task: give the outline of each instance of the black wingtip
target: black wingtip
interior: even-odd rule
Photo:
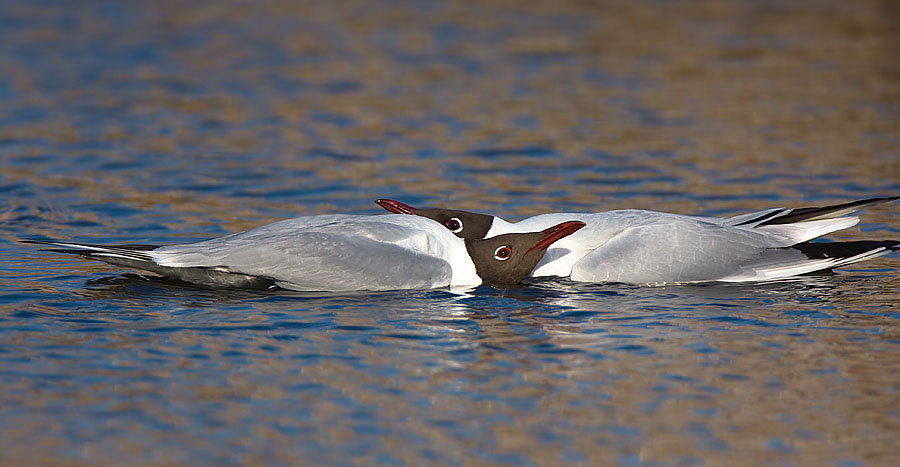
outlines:
[[[759,226],[788,224],[800,222],[826,215],[834,212],[857,208],[861,209],[866,207],[893,201],[900,199],[900,196],[892,196],[890,197],[881,197],[864,199],[835,205],[820,207],[810,207],[793,209],[788,214],[781,216],[777,216],[771,219],[758,224]]]
[[[20,241],[27,244],[47,245],[53,247],[40,249],[43,251],[66,254],[73,254],[89,258],[104,260],[100,256],[116,255],[126,257],[139,261],[153,261],[152,256],[144,252],[151,251],[160,247],[156,245],[138,244],[98,245],[73,242],[51,241],[25,239]]]
[[[19,244],[20,243],[27,244],[48,244],[52,242],[28,239],[18,239]]]
[[[123,244],[103,245],[73,242],[59,241],[36,240],[30,239],[19,239],[19,243],[43,245],[54,245],[59,246],[68,244],[81,246],[84,247],[104,249],[113,249],[139,251],[151,251],[160,247],[160,245],[144,244]],[[64,250],[68,252],[70,250]]]
[[[890,251],[896,251],[900,250],[900,241],[887,240],[889,241],[851,241],[845,242],[817,243],[806,242],[797,244],[789,248],[798,250],[811,259],[819,259],[834,258],[838,259],[851,258],[869,252],[883,248]]]

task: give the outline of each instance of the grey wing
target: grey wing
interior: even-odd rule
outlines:
[[[218,268],[229,272],[271,279],[281,286],[292,290],[315,291],[382,290],[431,288],[450,285],[451,265],[444,259],[410,247],[410,243],[429,241],[426,234],[388,225],[339,222],[332,224],[310,227],[297,231],[275,229],[262,236],[259,232],[211,240],[194,244],[164,247],[154,251],[160,264],[175,267],[195,267]]]
[[[229,243],[260,241],[267,241],[274,238],[283,237],[293,232],[312,229],[321,228],[322,226],[344,222],[355,222],[370,216],[364,216],[340,214],[324,215],[306,216],[283,220],[248,230],[197,243],[213,246]]]
[[[573,267],[571,276],[573,280],[591,282],[670,283],[708,281],[717,280],[739,273],[743,265],[759,255],[769,247],[770,242],[764,235],[743,229],[727,227],[710,223],[674,219],[670,222],[627,227],[577,262]]]

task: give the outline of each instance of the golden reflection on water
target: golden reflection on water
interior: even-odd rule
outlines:
[[[243,230],[290,215],[378,211],[371,199],[399,194],[419,197],[424,202],[520,217],[548,211],[641,208],[687,213],[823,204],[895,190],[900,182],[897,3],[888,1],[838,2],[523,2],[501,1],[385,5],[380,2],[164,2],[124,4],[127,27],[97,6],[52,8],[26,4],[0,5],[0,16],[24,19],[25,27],[0,33],[0,66],[10,78],[0,85],[0,182],[29,187],[9,192],[0,220],[32,219],[23,227],[5,225],[0,235],[11,241],[24,236],[196,238]],[[537,464],[610,464],[630,455],[645,462],[700,458],[710,464],[825,463],[846,459],[885,465],[896,457],[898,386],[896,305],[899,301],[895,257],[870,261],[866,267],[888,269],[857,282],[828,279],[820,295],[773,290],[771,298],[737,288],[641,292],[627,289],[618,297],[568,291],[533,301],[526,294],[473,305],[471,297],[413,302],[404,311],[402,297],[363,298],[333,315],[334,325],[285,341],[243,326],[270,324],[276,311],[302,321],[304,300],[229,312],[230,302],[169,288],[153,293],[116,286],[83,287],[84,277],[107,277],[110,267],[17,252],[8,258],[24,270],[39,264],[43,275],[0,277],[0,284],[56,298],[31,301],[27,312],[56,323],[80,311],[66,298],[75,288],[78,301],[113,301],[143,320],[139,326],[164,328],[203,304],[220,312],[230,333],[212,334],[202,320],[153,334],[76,335],[39,329],[4,338],[3,347],[16,350],[60,385],[4,377],[5,406],[25,409],[0,437],[0,462],[115,462],[134,457],[146,463],[187,463],[176,448],[184,432],[221,432],[221,438],[194,436],[197,451],[231,463],[295,463],[298,458],[343,459],[341,450],[369,429],[386,451],[409,465],[430,459],[487,464],[485,452],[511,453]],[[48,357],[79,346],[114,354],[112,368],[91,368],[99,380],[84,387],[65,381],[85,377]],[[897,226],[895,206],[867,211],[864,222],[883,227],[837,233],[832,239],[882,239]],[[72,447],[82,434],[64,417],[72,407],[90,407],[108,417],[98,436]],[[598,313],[566,322],[555,307]],[[174,310],[144,310],[142,306],[170,305],[173,296],[187,298]],[[721,302],[749,295],[732,314]],[[93,210],[106,203],[131,208],[134,212]],[[828,318],[790,314],[810,308]],[[511,300],[516,312],[492,309]],[[320,447],[306,452],[298,438]],[[562,353],[541,354],[539,344]]]
[[[0,442],[9,458],[55,460],[45,452],[74,431],[53,421],[58,406],[104,407],[104,394],[116,401],[105,415],[113,432],[84,442],[92,460],[113,460],[118,452],[147,457],[146,445],[175,443],[180,433],[201,426],[221,431],[228,443],[207,448],[221,457],[236,450],[249,453],[241,461],[291,461],[300,439],[334,447],[359,439],[358,429],[375,419],[380,446],[405,462],[421,461],[424,446],[439,458],[478,463],[477,450],[518,454],[538,464],[555,464],[571,450],[584,454],[583,463],[594,465],[615,462],[623,452],[637,452],[641,461],[650,462],[697,456],[711,463],[828,462],[849,456],[875,463],[887,461],[895,451],[897,391],[896,322],[886,314],[851,315],[841,310],[865,309],[870,292],[895,303],[900,297],[877,281],[839,278],[762,287],[613,288],[617,295],[592,294],[590,288],[538,294],[531,290],[495,291],[497,301],[466,293],[444,301],[429,300],[430,310],[391,294],[340,298],[346,306],[333,315],[334,325],[306,330],[300,340],[275,340],[286,320],[308,321],[310,315],[271,317],[309,302],[259,303],[259,311],[217,312],[228,334],[210,333],[205,322],[195,329],[171,315],[149,312],[124,335],[115,330],[98,342],[96,334],[29,332],[3,342],[4,347],[34,348],[29,360],[55,379],[94,377],[99,382],[86,393],[79,386],[37,388],[24,379],[5,383],[8,406],[22,405],[35,413]],[[112,365],[93,368],[56,367],[51,360],[71,346],[108,353]],[[142,420],[151,413],[161,425],[140,442],[132,439],[154,425]],[[594,313],[565,320],[553,317],[565,309]],[[294,414],[305,407],[305,417],[274,418],[272,407]],[[72,314],[47,306],[44,314],[64,320]],[[252,436],[227,434],[236,426],[251,427]],[[144,459],[166,461],[172,453],[160,452]],[[325,296],[320,307],[310,307],[313,316],[329,307]],[[113,293],[119,286],[108,286],[89,293]],[[258,438],[266,441],[269,451],[255,449]],[[741,306],[723,314],[721,303]],[[516,300],[516,309],[493,309]],[[236,294],[234,305],[254,296]],[[559,351],[548,354],[534,351],[538,347]],[[810,309],[809,300],[825,301]],[[127,335],[143,328],[144,336]],[[438,341],[447,352],[434,351]],[[773,438],[784,447],[772,449]]]
[[[509,168],[538,167],[547,161],[514,154],[488,159],[468,154],[484,147],[520,148],[535,146],[556,150],[555,163],[588,167],[603,176],[591,151],[600,150],[676,175],[685,192],[740,196],[752,188],[743,183],[711,183],[704,171],[750,178],[780,173],[838,174],[865,186],[875,173],[896,183],[900,174],[894,139],[900,124],[890,113],[899,98],[891,2],[761,5],[751,2],[612,2],[517,3],[514,15],[491,14],[511,7],[505,2],[465,2],[421,8],[346,2],[336,5],[313,2],[266,2],[260,9],[218,4],[188,9],[166,1],[148,9],[150,19],[127,31],[81,12],[80,41],[114,33],[123,44],[157,43],[166,60],[100,74],[102,79],[134,86],[112,94],[101,83],[87,82],[87,89],[47,91],[33,71],[6,57],[16,79],[16,105],[55,109],[41,122],[3,125],[0,138],[14,140],[37,139],[63,145],[91,140],[64,106],[67,99],[116,110],[127,119],[103,119],[99,136],[112,147],[99,149],[103,158],[126,160],[143,152],[187,159],[185,170],[200,167],[214,154],[267,154],[264,164],[314,173],[321,180],[344,181],[373,192],[394,186],[468,208],[490,209],[510,198],[509,192],[532,199],[534,210],[519,205],[515,215],[533,214],[563,191],[571,201],[600,207],[651,207],[659,197],[637,197],[624,206],[609,198],[609,187],[573,186],[568,173],[535,184]],[[91,175],[98,200],[132,187],[121,184],[122,173],[59,174],[53,185]],[[256,30],[249,37],[222,32],[284,17],[303,26]],[[28,31],[9,45],[38,39],[54,48],[72,39],[51,30]],[[190,200],[205,211],[230,210],[235,201],[226,195]],[[156,35],[174,32],[196,38],[192,47],[175,47]],[[485,171],[461,176],[448,173],[447,159]],[[357,158],[344,162],[314,156],[318,147]],[[447,157],[427,160],[412,157],[421,149],[435,148]],[[247,67],[262,50],[277,50],[284,58],[257,58],[261,65]],[[778,192],[792,200],[805,194],[782,183]],[[346,126],[315,117],[323,112],[348,121]],[[38,163],[31,174],[15,174],[33,181],[44,178]],[[163,192],[135,187],[143,198],[166,196]],[[807,180],[824,192],[835,191],[826,180]],[[665,207],[691,209],[675,200],[662,200]],[[452,28],[446,44],[438,41],[441,28]],[[250,89],[246,94],[229,91],[228,82]],[[186,120],[215,123],[219,129],[187,124]],[[297,84],[301,90],[277,88],[280,81]],[[672,153],[666,158],[647,157],[652,150]],[[665,183],[650,185],[653,190],[673,189]],[[757,208],[731,201],[729,208]],[[440,115],[459,123],[448,126]],[[534,124],[516,125],[524,117]]]

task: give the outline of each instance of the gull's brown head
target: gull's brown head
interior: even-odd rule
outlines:
[[[558,240],[572,234],[587,224],[579,221],[567,221],[539,232],[505,234],[485,239],[469,239],[465,241],[466,247],[479,275],[485,283],[505,285],[517,284],[527,277],[541,259],[549,246]]]
[[[378,199],[374,202],[389,212],[397,214],[404,214],[417,215],[435,220],[457,236],[466,240],[483,239],[490,229],[495,218],[489,215],[460,210],[432,208],[419,209],[398,201],[387,199]]]

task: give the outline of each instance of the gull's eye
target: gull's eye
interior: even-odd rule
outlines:
[[[497,248],[494,252],[494,259],[502,261],[506,260],[510,257],[512,252],[510,247],[505,245]]]
[[[460,233],[463,229],[463,224],[461,220],[455,217],[444,222],[445,227],[447,227],[450,231],[454,233]]]

